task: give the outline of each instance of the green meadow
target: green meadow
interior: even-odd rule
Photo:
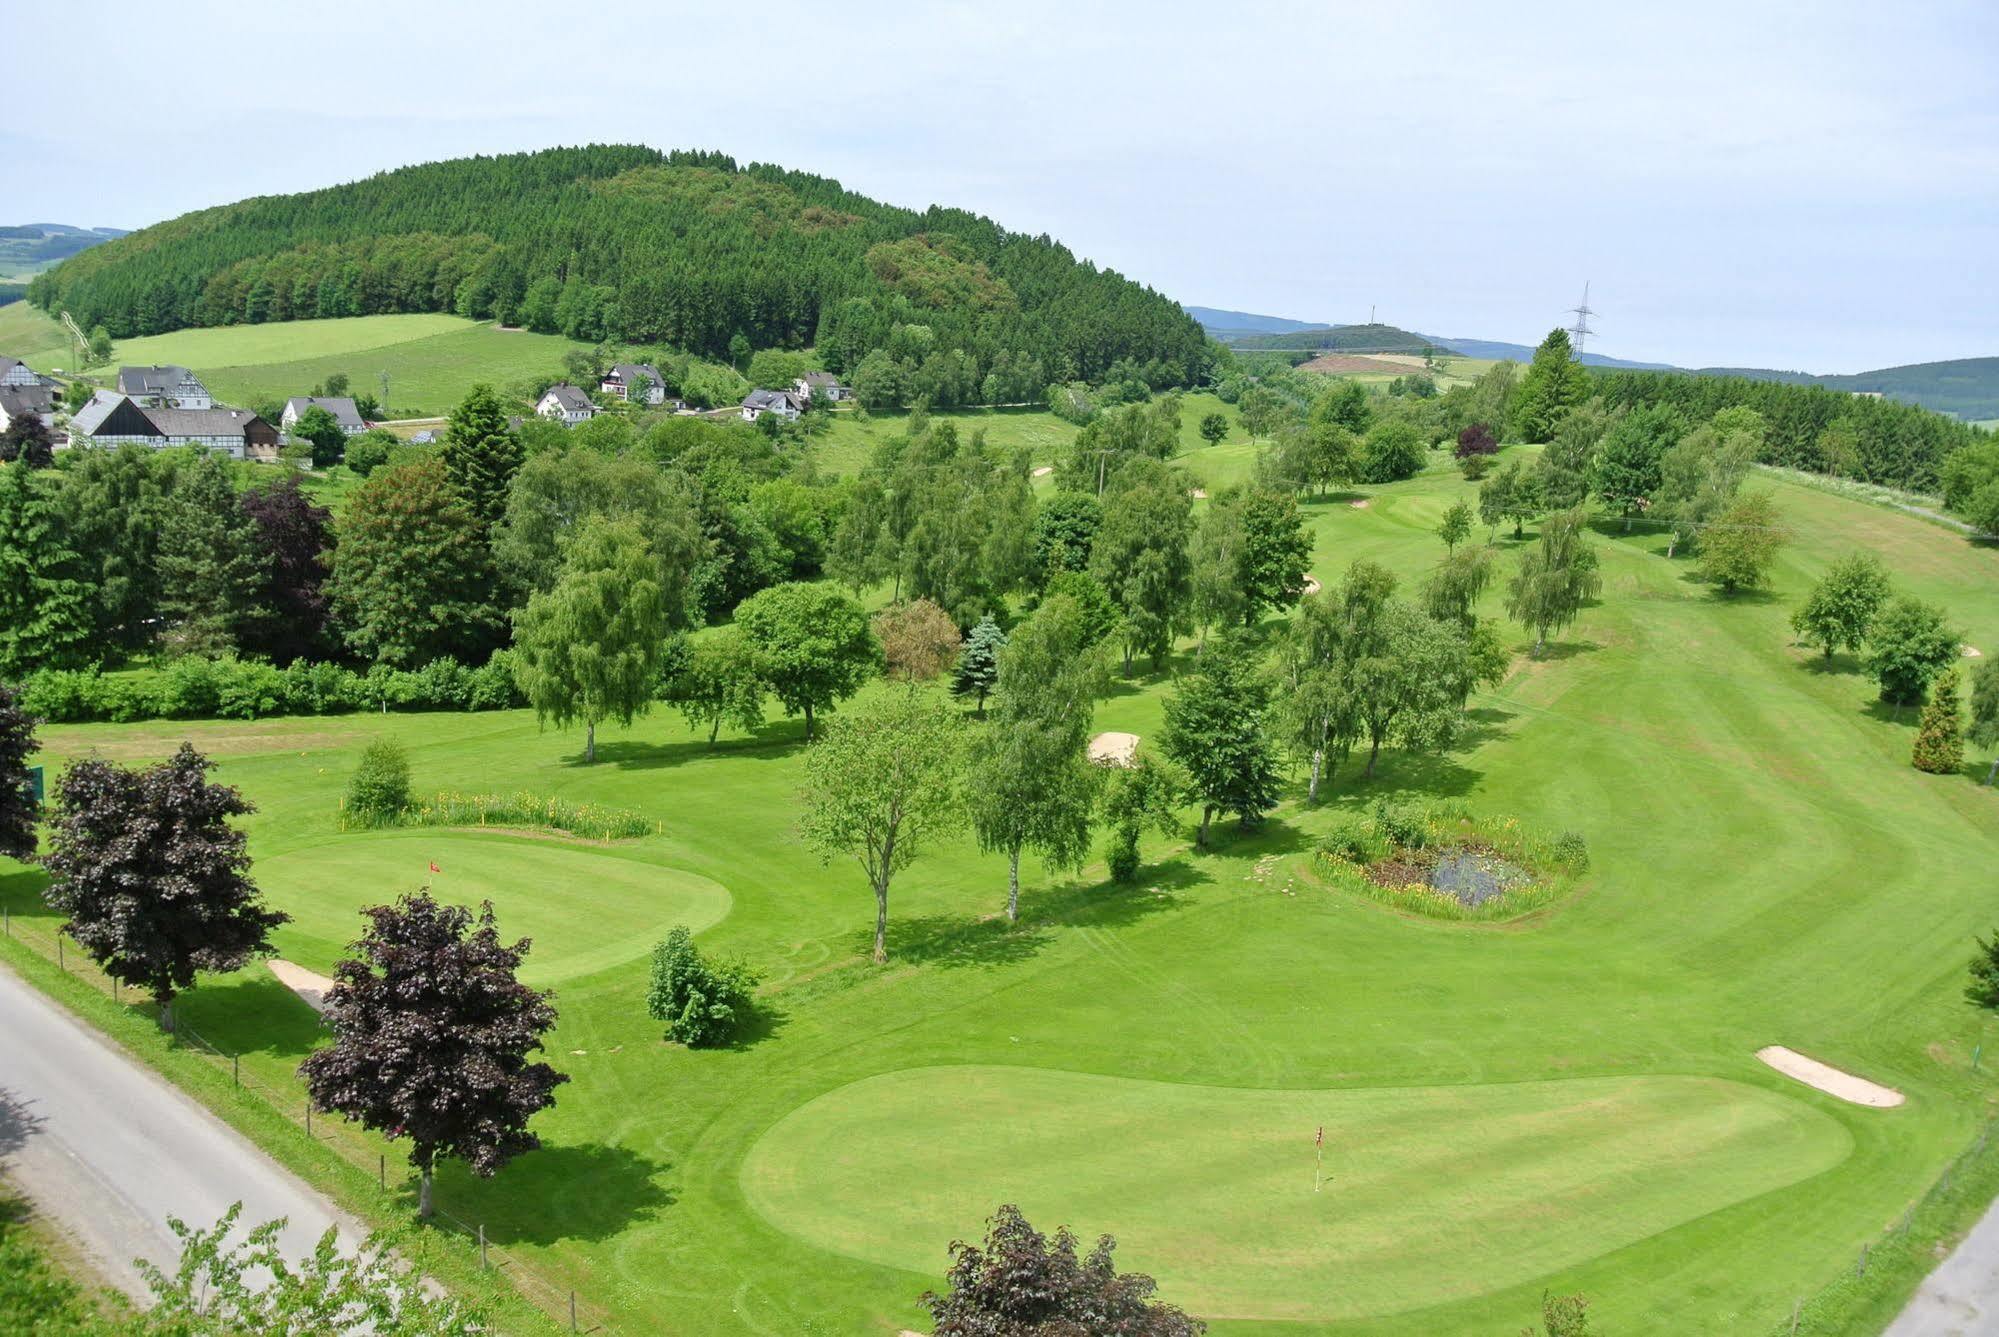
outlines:
[[[1950,778],[1911,769],[1912,712],[1884,709],[1850,657],[1824,661],[1790,642],[1787,615],[1827,563],[1855,548],[1878,552],[1904,590],[1948,605],[1970,644],[1999,653],[1999,553],[1889,509],[1765,478],[1794,533],[1768,593],[1721,600],[1653,533],[1600,523],[1604,592],[1542,660],[1518,656],[1504,683],[1473,698],[1473,734],[1447,755],[1386,754],[1373,782],[1343,771],[1315,810],[1295,791],[1259,830],[1223,833],[1212,853],[1149,835],[1135,884],[1026,866],[1020,925],[1004,923],[1005,865],[961,838],[932,849],[894,883],[887,968],[868,962],[872,901],[858,866],[820,863],[794,832],[803,748],[796,719],[707,745],[670,713],[600,733],[598,764],[582,765],[580,735],[541,730],[527,712],[45,728],[43,760],[158,758],[189,737],[259,808],[246,822],[257,878],[293,921],[275,935],[283,957],[328,972],[367,906],[425,883],[448,899],[493,901],[504,933],[533,937],[527,975],[557,992],[550,1060],[573,1078],[535,1125],[546,1144],[488,1181],[442,1172],[440,1205],[627,1332],[888,1334],[925,1325],[916,1299],[997,1204],[1017,1201],[1038,1226],[1118,1235],[1120,1257],[1224,1334],[1493,1335],[1533,1321],[1543,1289],[1586,1292],[1602,1332],[1769,1334],[1897,1220],[1977,1135],[1995,1093],[1975,1016],[1959,999],[1972,935],[1991,932],[1999,791],[1979,787],[1986,757]],[[1335,814],[1382,799],[1440,797],[1588,840],[1592,870],[1569,899],[1509,925],[1412,918],[1319,881],[1310,851]],[[386,733],[409,749],[419,790],[531,791],[643,812],[660,834],[607,845],[495,830],[339,831],[341,791],[363,745]],[[1432,531],[1446,506],[1472,490],[1442,457],[1410,482],[1306,503],[1321,582],[1368,557],[1415,582],[1443,551]],[[647,951],[676,922],[765,972],[758,1022],[729,1050],[673,1048],[644,1013]],[[321,1036],[315,1016],[256,966],[202,983],[176,1010],[260,1082],[296,1094],[293,1068]],[[1899,1109],[1862,1109],[1777,1075],[1753,1055],[1782,1043],[1906,1093]],[[1182,654],[1164,673],[1116,683],[1096,726],[1154,736]],[[1046,415],[957,415],[1051,461],[1070,431]],[[48,933],[39,873],[0,863],[0,895],[19,928]],[[1208,488],[1245,475],[1254,452],[1239,431],[1181,463]],[[894,419],[841,417],[815,449],[847,468]],[[1910,1271],[1852,1311],[1871,1321],[1891,1313]],[[1503,577],[1524,545],[1499,533]]]
[[[109,385],[118,365],[184,365],[195,371],[219,400],[234,404],[306,394],[335,372],[348,375],[353,392],[381,395],[380,372],[390,375],[385,411],[401,418],[443,415],[479,380],[501,385],[543,374],[560,374],[564,353],[585,346],[557,336],[511,330],[444,314],[396,314],[185,330],[117,341],[110,364],[91,373]],[[27,360],[39,370],[69,365],[75,354],[57,321],[24,302],[0,308],[0,351]]]

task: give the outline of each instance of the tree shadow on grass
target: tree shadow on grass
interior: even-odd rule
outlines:
[[[1862,713],[1871,720],[1896,725],[1915,725],[1921,710],[1921,703],[1892,703],[1881,699],[1877,696],[1869,700],[1863,708]]]
[[[12,918],[47,918],[53,920],[61,918],[44,902],[42,894],[49,882],[48,874],[37,868],[23,868],[13,871],[0,871],[0,902]]]
[[[677,743],[652,743],[629,740],[599,741],[596,763],[586,763],[579,751],[563,759],[561,764],[567,768],[587,772],[600,766],[632,771],[666,769],[704,758],[727,758],[734,760],[772,761],[786,759],[804,744],[801,721],[789,720],[762,725],[751,737],[719,741],[711,747],[702,734]],[[823,727],[824,716],[815,722]]]
[[[950,968],[1007,966],[1030,960],[1051,942],[1055,927],[1123,927],[1182,903],[1180,893],[1211,879],[1184,855],[1143,867],[1132,883],[1068,881],[1051,887],[1023,889],[1018,923],[1009,923],[1000,912],[987,915],[939,914],[890,919],[887,942],[890,963],[935,965]],[[872,950],[872,928],[855,935],[854,951],[863,956]]]
[[[753,1000],[748,1010],[737,1024],[725,1049],[738,1052],[745,1051],[777,1035],[791,1020],[790,1012],[774,1002],[759,998]]]
[[[1863,667],[1860,658],[1854,654],[1839,651],[1830,657],[1816,651],[1809,657],[1801,661],[1799,666],[1808,672],[1821,675],[1852,675],[1860,673]]]
[[[194,989],[176,999],[176,1011],[201,1038],[227,1054],[263,1054],[278,1058],[301,1059],[329,1034],[319,1014],[289,988],[274,978],[263,961],[253,961],[224,989]]]
[[[1599,643],[1593,641],[1562,640],[1549,642],[1536,657],[1530,648],[1526,655],[1528,662],[1561,662],[1589,654],[1600,652],[1604,647]]]
[[[488,1240],[496,1244],[524,1243],[544,1246],[572,1240],[599,1242],[652,1218],[678,1198],[658,1181],[673,1167],[615,1145],[601,1144],[547,1146],[514,1159],[489,1180],[480,1180],[455,1161],[439,1169],[438,1208],[474,1229],[484,1224]],[[413,1210],[416,1198],[416,1180],[409,1179],[404,1197]]]
[[[1355,808],[1380,800],[1410,796],[1419,798],[1460,797],[1470,792],[1484,774],[1448,755],[1384,752],[1372,778],[1363,778],[1364,756],[1354,759],[1331,787],[1322,784],[1320,807]]]

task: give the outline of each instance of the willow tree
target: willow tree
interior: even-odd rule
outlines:
[[[1584,604],[1600,591],[1601,579],[1597,556],[1587,537],[1585,513],[1579,508],[1550,515],[1543,523],[1537,545],[1523,554],[1520,567],[1510,583],[1507,599],[1507,613],[1536,634],[1535,656],[1542,654],[1549,633],[1572,625]]]
[[[515,614],[515,678],[540,720],[552,720],[561,728],[581,720],[586,729],[585,762],[595,763],[595,728],[607,717],[628,725],[649,707],[661,662],[667,625],[666,604],[651,551],[634,521],[592,518],[576,533],[553,589],[533,595]]]

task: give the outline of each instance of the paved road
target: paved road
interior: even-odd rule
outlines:
[[[1883,1337],[1981,1337],[1999,1333],[1999,1203],[1995,1203],[1954,1251],[1927,1277],[1904,1310],[1886,1330]]]
[[[64,1224],[114,1284],[141,1298],[146,1293],[131,1259],[142,1255],[171,1272],[179,1254],[165,1219],[172,1213],[193,1226],[211,1225],[235,1200],[244,1202],[243,1220],[254,1223],[285,1216],[290,1222],[281,1239],[288,1255],[306,1255],[329,1224],[337,1224],[349,1249],[363,1233],[349,1217],[167,1081],[129,1057],[0,965],[0,1158],[10,1179],[46,1213]]]

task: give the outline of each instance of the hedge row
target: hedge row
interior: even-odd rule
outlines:
[[[217,718],[246,720],[279,715],[324,715],[366,710],[496,710],[523,705],[506,651],[479,668],[443,659],[416,670],[400,670],[377,664],[364,673],[332,663],[296,661],[282,669],[257,660],[184,658],[157,669],[106,676],[95,670],[40,670],[22,682],[22,705],[30,714],[50,723],[128,722],[152,719]]]

